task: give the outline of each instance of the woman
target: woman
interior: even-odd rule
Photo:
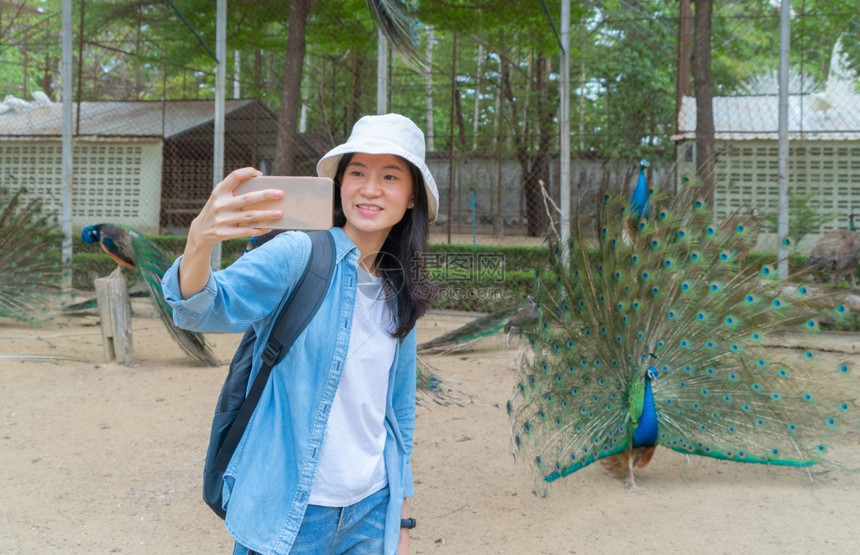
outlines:
[[[223,477],[227,529],[236,540],[235,553],[405,553],[408,549],[408,529],[400,527],[407,514],[405,498],[414,495],[410,461],[414,423],[415,376],[415,323],[429,305],[420,258],[427,246],[428,223],[437,218],[438,190],[426,164],[423,132],[410,120],[397,114],[363,117],[355,125],[347,142],[331,150],[318,162],[317,174],[335,179],[335,267],[332,284],[316,316],[271,374],[268,384]],[[225,239],[256,236],[267,230],[250,228],[280,218],[279,211],[256,210],[254,204],[283,195],[275,189],[233,196],[237,184],[260,173],[249,167],[235,171],[217,185],[204,208],[191,224],[184,253],[163,277],[165,299],[172,305],[177,326],[200,331],[240,332],[253,324],[260,338],[266,338],[280,303],[295,285],[309,258],[310,239],[301,232],[284,233],[242,256],[237,262],[220,272],[210,273],[209,262],[213,246]],[[256,351],[251,381],[260,365],[260,353]],[[258,340],[257,351],[266,343]]]

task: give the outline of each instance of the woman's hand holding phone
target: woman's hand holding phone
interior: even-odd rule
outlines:
[[[262,211],[281,212],[281,218],[274,220],[251,219],[247,224],[252,227],[269,228],[288,230],[325,230],[331,228],[333,224],[334,194],[333,179],[326,177],[296,176],[258,176],[245,180],[234,189],[234,196],[250,196],[256,193],[277,190],[284,192],[282,197],[270,196],[253,206],[254,210]]]
[[[260,209],[256,206],[268,200],[282,199],[285,192],[278,190],[262,190],[234,196],[234,192],[241,183],[262,174],[257,169],[248,167],[233,171],[212,189],[212,193],[201,211],[190,224],[184,254],[179,267],[180,289],[183,298],[187,298],[202,290],[208,280],[211,254],[215,246],[220,242],[228,239],[259,236],[269,230],[254,226],[278,220],[282,215],[280,210]]]
[[[233,194],[240,185],[250,179],[260,176],[261,172],[251,167],[235,170],[213,188],[212,193],[201,211],[191,224],[188,235],[189,243],[193,241],[196,248],[213,248],[218,242],[235,238],[256,236],[268,231],[266,225],[282,217],[281,210],[258,206],[269,201],[283,199],[284,191],[273,189],[260,190],[237,195]]]

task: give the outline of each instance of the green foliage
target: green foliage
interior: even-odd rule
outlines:
[[[577,43],[580,50],[580,59],[574,61],[574,69],[585,73],[586,89],[577,93],[584,95],[585,112],[573,115],[584,120],[585,135],[579,139],[582,149],[591,153],[597,152],[606,157],[626,159],[646,157],[653,161],[667,158],[671,150],[670,136],[674,114],[675,65],[665,63],[675,57],[677,2],[657,2],[633,4],[621,2],[605,3],[603,7],[593,6],[585,21],[580,22]]]
[[[678,6],[676,1],[575,3],[572,7],[572,124],[583,124],[584,133],[574,132],[574,148],[610,156],[657,159],[667,155],[673,125]],[[455,63],[464,129],[471,130],[472,102],[479,100],[479,133],[485,150],[494,149],[499,69],[502,62],[510,65],[514,98],[519,106],[532,108],[535,103],[534,60],[543,54],[554,68],[550,88],[557,88],[561,1],[516,0],[507,2],[453,0],[421,2],[416,16],[419,23],[416,36],[419,53],[426,49],[427,27],[436,29],[432,94],[436,138],[446,140],[459,117],[451,111],[451,64]],[[72,5],[75,36],[86,36],[80,61],[82,99],[213,98],[215,65],[209,52],[215,49],[215,4],[201,0],[174,2],[188,24],[165,2],[89,0]],[[308,110],[308,129],[342,137],[358,115],[375,110],[376,23],[363,0],[316,3],[308,20],[303,94]],[[38,88],[56,99],[54,68],[58,66],[61,3],[57,0],[13,1],[4,6],[0,41],[0,93],[26,97]],[[231,3],[227,20],[229,78],[233,79],[234,52],[239,54],[242,95],[262,98],[276,110],[280,102],[286,51],[288,3],[268,1]],[[766,0],[715,4],[713,23],[713,72],[717,95],[736,91],[764,68],[774,68],[778,47],[778,6]],[[793,8],[791,64],[814,76],[819,85],[826,77],[834,42],[843,33],[846,51],[855,68],[860,62],[855,0],[809,0]],[[391,70],[391,107],[419,120],[425,111],[424,73],[396,56]],[[519,120],[505,129],[538,124],[525,108]],[[453,50],[453,31],[459,35],[456,56]],[[478,43],[482,45],[482,65],[478,69]]]
[[[838,212],[833,211],[825,213],[820,212],[820,202],[812,192],[805,195],[790,195],[788,211],[789,215],[789,229],[788,234],[796,244],[808,234],[818,232],[822,225],[830,222],[839,216]],[[765,212],[761,214],[763,229],[776,234],[778,227],[778,212]]]

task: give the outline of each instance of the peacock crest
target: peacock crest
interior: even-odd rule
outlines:
[[[633,490],[633,467],[646,465],[657,445],[687,454],[744,462],[805,467],[822,462],[831,436],[843,422],[854,419],[852,393],[858,390],[848,364],[820,359],[813,353],[766,348],[770,339],[817,332],[822,309],[814,309],[816,292],[778,280],[773,267],[754,268],[740,263],[749,247],[748,229],[742,225],[716,226],[700,187],[688,183],[671,198],[663,191],[650,192],[646,204],[608,193],[603,196],[596,233],[576,228],[567,265],[561,262],[561,245],[553,244],[554,273],[541,275],[536,285],[538,324],[527,332],[529,346],[508,409],[512,425],[512,444],[515,457],[534,464],[536,482],[550,482],[598,461],[618,475],[626,474]],[[840,306],[833,311],[837,317],[846,310]]]

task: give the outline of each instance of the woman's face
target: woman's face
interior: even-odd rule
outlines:
[[[343,174],[340,191],[342,208],[346,219],[344,230],[349,236],[351,232],[388,234],[391,228],[402,219],[407,209],[412,208],[413,198],[413,182],[408,162],[397,156],[386,154],[375,155],[356,153],[352,157]]]

